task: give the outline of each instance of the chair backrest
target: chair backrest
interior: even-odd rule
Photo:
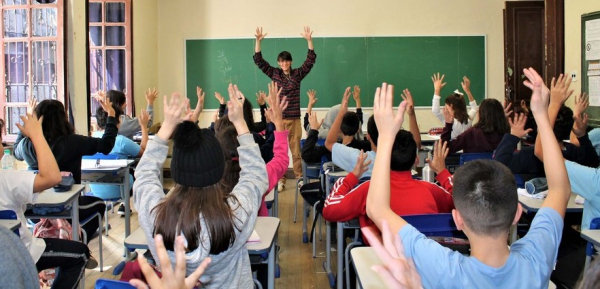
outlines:
[[[18,219],[17,216],[16,212],[11,210],[0,210],[0,219],[16,220]],[[16,236],[20,236],[19,230],[14,231],[18,235]]]
[[[459,165],[462,165],[470,161],[476,160],[479,159],[493,159],[493,153],[464,153],[460,155]]]
[[[595,230],[600,229],[600,218],[595,218],[591,220],[589,228],[591,230]],[[594,255],[595,251],[594,245],[592,243],[588,242],[586,246],[586,256],[590,257]]]
[[[97,159],[104,160],[115,160],[120,159],[120,156],[119,156],[115,154],[108,154],[106,155],[101,153],[97,153],[94,155],[88,155],[82,156],[82,159],[88,159],[99,160]]]
[[[131,283],[126,282],[108,279],[98,279],[95,284],[95,289],[135,289],[135,287],[130,284]]]
[[[430,214],[414,215],[402,216],[402,218],[426,236],[431,237],[448,237],[467,238],[462,232],[458,230],[454,221],[451,213],[442,213],[440,214]]]

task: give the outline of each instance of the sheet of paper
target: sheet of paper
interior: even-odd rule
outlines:
[[[600,19],[593,20],[587,21],[585,26],[586,44],[585,51],[586,49],[586,60],[596,60],[600,59]]]
[[[248,243],[260,243],[261,241],[261,240],[259,236],[256,231],[257,230],[253,230],[253,231],[250,237],[247,242]]]
[[[590,76],[588,77],[589,83],[589,102],[590,106],[600,106],[600,76]]]
[[[587,75],[590,76],[596,76],[600,75],[600,70],[588,70]]]

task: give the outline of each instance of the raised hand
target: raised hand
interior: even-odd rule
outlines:
[[[225,104],[225,100],[223,96],[218,92],[215,92],[214,95],[214,97],[218,100],[221,105]]]
[[[373,226],[362,228],[363,235],[368,239],[369,243],[383,264],[384,265],[375,265],[371,267],[380,277],[384,282],[387,288],[396,288],[415,289],[422,288],[421,280],[419,275],[412,260],[406,258],[401,240],[399,234],[392,233],[388,223],[385,219],[382,223],[382,234],[383,244],[378,237]]]
[[[96,96],[96,98],[99,102],[105,112],[107,112],[108,116],[110,116],[114,117],[115,115],[115,111],[112,105],[112,103],[104,93],[100,94],[100,91],[97,98]]]
[[[323,118],[320,122],[319,122],[317,118],[317,114],[316,112],[312,112],[309,116],[309,123],[310,127],[312,130],[316,130],[318,131],[322,124],[324,120]]]
[[[339,113],[346,113],[348,109],[350,95],[350,91],[351,87],[347,87],[345,90],[342,100],[340,108]]]
[[[312,41],[312,35],[313,31],[310,30],[310,27],[306,26],[305,26],[303,31],[300,35],[308,41]]]
[[[442,112],[446,123],[453,123],[454,121],[454,111],[450,109],[447,109],[449,108],[445,106],[442,108]]]
[[[138,117],[138,122],[141,128],[147,128],[150,118],[150,116],[148,112],[144,109],[143,108],[140,112],[140,114]]]
[[[154,101],[156,100],[158,96],[158,92],[157,92],[156,88],[152,88],[151,90],[149,87],[148,91],[145,92],[145,97],[147,101],[148,105],[153,105]]]
[[[446,84],[444,81],[445,75],[441,75],[441,78],[439,71],[437,74],[433,74],[432,79],[432,80],[434,87],[434,94],[440,96],[441,90]]]
[[[525,115],[529,115],[529,110],[526,104],[526,101],[525,100],[521,100],[520,104],[521,108],[525,114]]]
[[[264,39],[268,33],[264,33],[263,35],[263,28],[261,27],[257,27],[256,30],[255,36],[257,41],[260,41]]]
[[[203,92],[202,88],[198,87],[197,88],[197,95],[198,101],[196,107],[192,113],[191,111],[191,114],[190,121],[194,122],[194,123],[198,121],[200,113],[202,112],[204,106],[205,96],[205,92]]]
[[[401,129],[407,105],[406,101],[401,102],[398,108],[397,114],[395,115],[393,110],[393,99],[394,89],[393,85],[389,85],[383,82],[382,87],[377,87],[375,94],[373,109],[375,122],[379,131],[379,137],[389,138],[389,140],[393,140],[400,129]]]
[[[263,91],[258,91],[260,92],[256,93],[256,97],[257,103],[261,106],[265,105],[266,100],[267,96],[265,92]]]
[[[409,116],[413,116],[415,114],[414,107],[414,101],[412,95],[408,89],[404,89],[402,94],[401,95],[401,96],[405,102],[406,100],[407,106],[407,110],[406,110]]]
[[[230,84],[228,88],[229,97],[229,101],[227,103],[228,112],[228,116],[230,120],[234,125],[239,135],[245,134],[249,132],[247,125],[243,117],[243,105],[245,98],[243,94],[239,90],[237,86]]]
[[[175,251],[176,263],[174,272],[161,235],[157,234],[154,239],[155,239],[156,248],[161,267],[162,278],[159,278],[154,270],[148,263],[144,257],[140,255],[138,259],[142,272],[148,284],[138,279],[131,279],[130,284],[139,289],[147,289],[149,284],[152,289],[189,289],[194,288],[211,261],[210,257],[205,258],[195,271],[186,278],[186,265],[184,243],[184,236],[178,236],[175,240]]]
[[[527,68],[523,70],[527,80],[524,81],[524,85],[531,89],[533,91],[530,103],[530,108],[533,113],[536,120],[540,117],[548,118],[548,106],[550,99],[550,94],[544,92],[544,88],[545,86],[542,77],[532,68]]]
[[[21,120],[22,120],[23,124],[16,123],[16,125],[23,135],[27,136],[31,139],[37,136],[41,136],[43,139],[43,133],[42,126],[43,116],[38,119],[38,118],[34,110],[32,114],[28,113],[24,116],[20,116]]]
[[[575,117],[580,116],[585,112],[589,105],[589,96],[584,92],[582,92],[582,93],[575,97],[575,100],[573,109],[573,113]]]
[[[507,118],[510,118],[510,116],[513,112],[512,107],[512,102],[505,98],[503,105],[504,113]]]
[[[438,174],[446,168],[445,165],[445,160],[448,154],[449,154],[449,150],[447,147],[447,142],[441,141],[443,140],[438,140],[435,144],[435,150],[434,148],[432,159],[427,159],[426,162],[429,163],[429,167],[437,174]]]
[[[360,88],[358,85],[357,86],[356,84],[353,88],[352,95],[353,99],[354,99],[357,106],[357,108],[361,108]]]
[[[525,136],[533,130],[531,129],[525,129],[525,125],[527,120],[527,116],[524,114],[517,114],[515,113],[512,119],[509,116],[508,119],[511,129],[511,134],[517,137],[517,138],[521,138]]]
[[[287,100],[285,96],[280,100],[278,93],[270,96],[267,100],[269,104],[269,108],[266,112],[266,116],[270,121],[274,123],[277,131],[284,131],[283,120],[283,116],[282,112],[287,108],[288,104]],[[275,84],[269,89],[276,89]]]
[[[470,79],[465,76],[463,76],[463,82],[462,80],[461,85],[463,89],[463,91],[465,91],[467,93],[471,91],[470,88]]]
[[[166,94],[163,98],[163,122],[159,131],[157,134],[158,137],[165,141],[171,138],[171,136],[177,125],[185,120],[189,120],[191,117],[191,112],[187,112],[185,116],[182,117],[182,114],[189,105],[189,99],[180,97],[182,96],[178,93],[173,93],[170,100],[168,100]]]
[[[366,159],[368,155],[366,154],[361,150],[359,155],[357,159],[357,162],[352,172],[357,179],[360,179],[363,173],[364,174],[368,169],[369,164],[370,166],[371,160],[366,161]]]
[[[318,99],[316,97],[316,91],[312,89],[307,91],[307,95],[309,99],[308,104],[308,106],[312,108],[316,103]]]
[[[589,117],[586,113],[582,113],[584,114],[574,116],[574,123],[572,131],[576,136],[578,138],[585,136]]]
[[[32,115],[34,112],[37,105],[37,99],[34,97],[29,97],[27,103],[27,107],[26,111],[27,115]]]
[[[560,105],[564,104],[567,99],[573,94],[573,90],[568,90],[572,80],[572,78],[562,74],[560,74],[558,79],[552,78],[550,94],[551,98],[551,102],[555,104]],[[542,88],[542,92],[548,88],[542,83],[543,87]]]

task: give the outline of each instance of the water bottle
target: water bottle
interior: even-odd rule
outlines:
[[[425,181],[433,183],[435,181],[434,176],[434,172],[430,167],[428,163],[426,163],[422,170],[422,179]]]
[[[5,149],[4,151],[4,155],[1,160],[2,168],[4,170],[10,170],[14,169],[15,160],[13,156],[10,154],[10,150],[9,149]]]

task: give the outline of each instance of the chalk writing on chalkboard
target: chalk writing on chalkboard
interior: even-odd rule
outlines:
[[[220,73],[224,76],[227,76],[227,73],[231,71],[232,69],[232,67],[228,65],[228,60],[225,54],[225,52],[224,50],[221,50],[217,51],[217,63],[218,61],[220,65],[218,69]]]

